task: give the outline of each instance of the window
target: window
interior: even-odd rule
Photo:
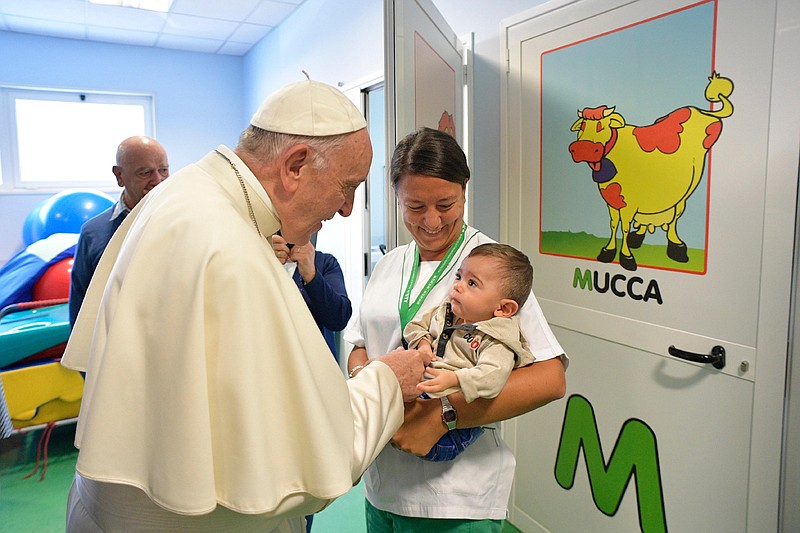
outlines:
[[[118,188],[111,169],[115,162],[116,148],[121,140],[134,135],[153,135],[154,127],[153,97],[148,95],[118,94],[2,87],[0,91],[0,121],[5,129],[0,136],[0,157],[2,172],[0,176],[0,192],[61,190],[68,187]]]

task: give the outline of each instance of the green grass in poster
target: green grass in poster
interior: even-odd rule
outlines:
[[[582,232],[576,233],[555,231],[541,233],[541,253],[547,254],[590,259],[595,260],[600,251],[609,240]],[[679,263],[669,258],[666,254],[666,246],[662,244],[647,244],[648,240],[655,240],[649,233],[640,248],[632,250],[638,266],[649,267],[697,273],[705,273],[705,255],[702,249],[690,248],[686,251],[690,260],[686,263]],[[617,250],[621,245],[621,239],[617,239]]]

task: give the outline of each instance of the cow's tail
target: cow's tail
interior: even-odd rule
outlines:
[[[732,94],[734,86],[732,81],[727,78],[719,76],[717,72],[713,72],[709,79],[709,83],[706,88],[705,93],[705,98],[710,102],[714,103],[721,102],[723,107],[715,111],[710,111],[704,110],[703,113],[720,119],[726,118],[732,115],[734,110],[733,105],[728,98]]]

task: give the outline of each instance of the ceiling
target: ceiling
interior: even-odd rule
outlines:
[[[75,39],[132,45],[175,49],[216,54],[243,55],[298,7],[305,0],[174,0],[168,13],[161,13],[132,8],[90,4],[88,0],[0,0],[0,30]]]

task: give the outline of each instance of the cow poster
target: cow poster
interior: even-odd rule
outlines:
[[[704,1],[545,51],[540,56],[541,89],[540,228],[539,252],[545,254],[616,264],[624,270],[655,269],[702,275],[707,272],[710,191],[713,186],[712,145],[725,136],[724,125],[735,109],[734,82],[722,72],[715,72],[714,57],[716,2]]]

